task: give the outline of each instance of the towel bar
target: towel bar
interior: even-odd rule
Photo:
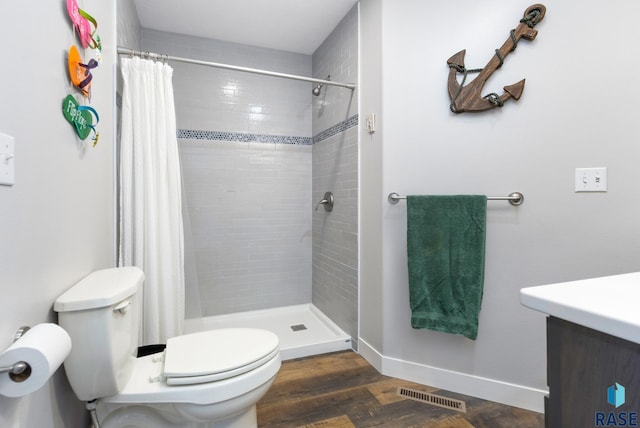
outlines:
[[[486,200],[507,200],[512,206],[517,206],[521,205],[524,201],[524,195],[519,192],[514,192],[506,196],[488,196]],[[405,196],[400,196],[397,192],[393,192],[388,195],[388,202],[391,204],[397,204],[399,200],[402,200],[408,198]]]

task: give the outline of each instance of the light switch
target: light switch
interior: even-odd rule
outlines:
[[[0,133],[0,185],[6,185],[11,186],[15,184],[15,140],[13,137]]]
[[[367,129],[370,135],[376,132],[376,120],[375,113],[370,113],[372,114],[367,115],[366,120]]]
[[[575,168],[575,192],[607,192],[607,167],[599,167],[597,168]]]

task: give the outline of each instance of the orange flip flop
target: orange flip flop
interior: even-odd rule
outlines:
[[[91,59],[88,64],[82,63],[82,59],[78,50],[75,45],[72,45],[69,50],[68,59],[68,66],[70,78],[73,85],[80,89],[84,96],[88,98],[90,95],[91,83],[93,77],[90,70],[96,68],[99,64],[95,59]]]

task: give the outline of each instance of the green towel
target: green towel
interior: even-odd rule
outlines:
[[[412,313],[411,323],[413,328],[422,328],[462,335],[473,340],[477,339],[478,319],[483,291],[485,248],[486,211],[487,197],[483,195],[458,195],[454,196],[407,196],[407,243],[410,301]]]

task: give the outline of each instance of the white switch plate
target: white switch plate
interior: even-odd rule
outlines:
[[[607,192],[607,167],[598,167],[596,168],[575,168],[575,192]]]
[[[369,134],[372,134],[376,132],[376,120],[375,113],[372,113],[366,116],[366,123]]]
[[[6,185],[11,186],[15,184],[15,139],[12,137],[4,134],[0,134],[0,185]]]

